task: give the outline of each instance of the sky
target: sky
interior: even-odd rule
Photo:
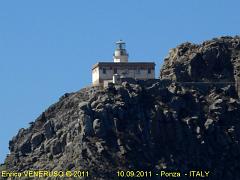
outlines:
[[[0,127],[0,162],[2,164],[8,152],[8,143],[17,133],[20,128],[27,128],[30,122],[34,121],[38,116],[52,104],[58,101],[59,97],[68,92],[73,92],[91,84],[91,66],[99,61],[111,61],[116,40],[123,39],[126,43],[127,49],[130,56],[130,61],[156,61],[156,77],[159,77],[159,70],[170,49],[184,42],[200,43],[206,40],[216,37],[228,35],[232,36],[239,35],[240,23],[239,9],[240,5],[240,0],[123,0],[119,1],[113,0],[43,0],[39,1],[25,0],[8,0],[0,2]]]

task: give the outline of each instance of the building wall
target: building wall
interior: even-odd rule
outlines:
[[[141,79],[155,79],[155,69],[151,67],[151,71],[152,72],[148,73],[148,68],[144,68],[136,66],[137,67],[121,68],[117,68],[117,73],[114,73],[114,68],[112,68],[107,66],[103,67],[105,66],[101,67],[97,67],[93,70],[92,79],[93,84],[96,84],[103,83],[104,80],[112,80],[114,74],[125,75],[123,76],[132,78]],[[104,72],[105,70],[105,74]]]
[[[99,83],[99,67],[98,67],[92,70],[92,81],[93,85],[98,85]]]

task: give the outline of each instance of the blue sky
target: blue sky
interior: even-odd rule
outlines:
[[[130,59],[142,61],[147,60],[156,62],[157,76],[161,65],[170,48],[187,41],[199,43],[205,40],[224,35],[239,35],[240,23],[239,9],[240,5],[240,0],[123,0],[119,1],[113,0],[43,0],[39,1],[25,0],[0,1],[0,123],[0,161],[2,163],[8,151],[8,141],[17,133],[20,128],[28,127],[28,123],[35,120],[46,108],[58,100],[63,93],[76,91],[91,83],[91,66],[99,60],[111,61],[114,48],[114,42],[121,38],[126,41]]]

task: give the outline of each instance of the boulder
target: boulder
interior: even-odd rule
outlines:
[[[20,152],[24,155],[30,153],[31,151],[31,143],[29,139],[27,139],[23,140],[19,145],[19,148]]]
[[[32,148],[36,148],[37,147],[41,144],[44,139],[44,135],[43,134],[39,132],[40,133],[36,133],[32,136],[31,140]]]
[[[93,135],[93,122],[90,116],[85,114],[83,114],[80,119],[82,120],[80,120],[81,124],[82,134],[85,136],[89,136]]]
[[[61,143],[57,140],[56,140],[52,143],[51,148],[50,150],[52,155],[56,155],[62,152],[63,148]]]
[[[99,119],[95,119],[93,122],[93,129],[96,136],[100,137],[104,137],[106,133],[104,123],[103,124],[102,120]]]
[[[54,128],[52,124],[52,120],[51,122],[50,120],[46,122],[43,127],[44,129],[44,136],[48,139],[49,139],[54,136],[55,133]]]

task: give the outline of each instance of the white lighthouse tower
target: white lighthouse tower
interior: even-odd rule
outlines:
[[[126,50],[126,46],[125,48],[126,45],[124,41],[120,40],[116,42],[116,47],[113,58],[115,63],[124,62],[128,62],[128,54]]]

